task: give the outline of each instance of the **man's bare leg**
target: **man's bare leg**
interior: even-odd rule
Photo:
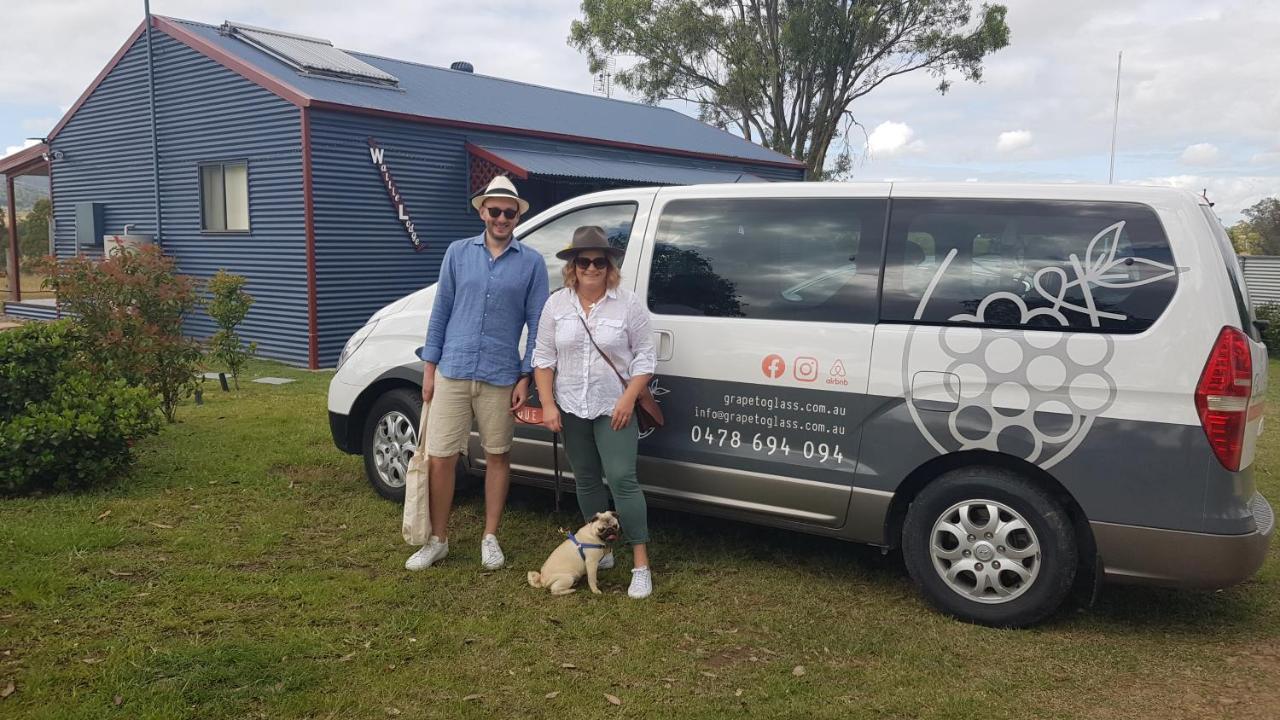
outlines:
[[[429,511],[431,523],[431,533],[444,541],[448,541],[448,523],[451,511],[455,489],[455,472],[458,459],[458,453],[445,457],[429,457]]]
[[[510,469],[510,452],[501,454],[486,453],[485,490],[485,534],[496,534],[505,505],[509,487]]]

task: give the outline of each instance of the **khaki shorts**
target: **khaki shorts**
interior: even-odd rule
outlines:
[[[431,403],[426,442],[428,456],[445,457],[466,452],[473,420],[478,427],[482,447],[488,454],[504,454],[510,452],[514,430],[514,418],[510,410],[513,386],[498,386],[479,381],[451,379],[437,373],[433,398]]]

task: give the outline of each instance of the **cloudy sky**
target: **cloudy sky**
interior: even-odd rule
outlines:
[[[1012,45],[988,60],[983,84],[956,83],[945,97],[935,93],[936,80],[924,75],[892,80],[852,109],[867,131],[852,137],[856,179],[1107,182],[1117,50],[1124,52],[1116,182],[1171,184],[1207,192],[1228,223],[1261,197],[1280,194],[1280,15],[1278,0],[1075,0],[1071,2],[1008,0]],[[348,0],[152,0],[152,12],[217,24],[227,19],[330,39],[340,47],[444,66],[459,58],[473,62],[478,72],[583,92],[593,91],[585,60],[565,43],[570,21],[578,15],[579,0],[489,0],[483,4],[436,0],[383,0],[377,3],[353,3]],[[49,131],[142,19],[142,0],[5,0],[0,14],[8,31],[0,48],[0,150],[7,154]]]

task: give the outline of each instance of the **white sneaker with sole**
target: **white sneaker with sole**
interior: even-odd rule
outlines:
[[[483,539],[481,545],[481,559],[483,567],[489,570],[495,570],[500,569],[504,566],[505,558],[497,539],[494,534],[486,534]]]
[[[628,591],[628,596],[633,599],[643,599],[649,597],[653,591],[652,576],[649,566],[644,567],[636,568],[632,570],[632,579]]]
[[[598,570],[609,570],[615,568],[615,561],[613,553],[609,552],[604,555],[599,562],[598,565]]]
[[[448,542],[440,540],[437,536],[432,535],[424,546],[416,552],[406,561],[405,566],[406,570],[421,570],[427,568],[446,557],[448,553]]]

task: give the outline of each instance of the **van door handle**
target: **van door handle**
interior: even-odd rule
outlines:
[[[672,358],[674,350],[674,335],[671,331],[665,330],[653,330],[656,337],[656,359],[659,361],[666,361]]]

